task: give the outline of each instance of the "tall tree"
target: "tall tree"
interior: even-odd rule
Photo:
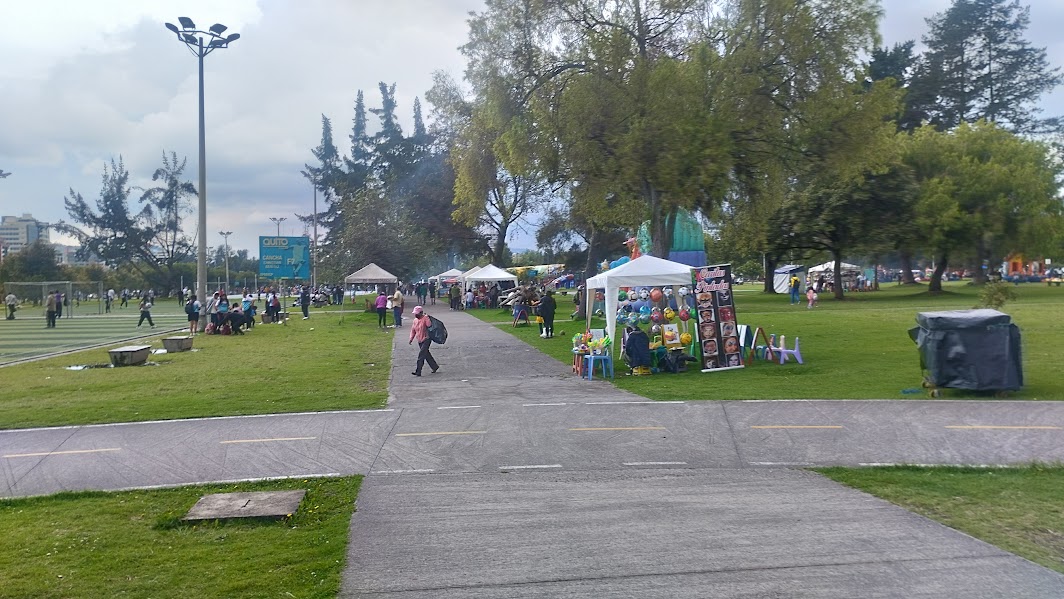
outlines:
[[[966,263],[974,267],[977,283],[983,280],[982,265],[996,263],[997,258],[1015,251],[1040,253],[1049,250],[1059,241],[1062,228],[1062,206],[1060,190],[1064,168],[1045,144],[1020,137],[984,121],[962,125],[952,132],[939,132],[930,127],[923,127],[910,137],[905,137],[905,158],[921,184],[915,222],[936,261],[928,291],[941,292],[941,278],[951,263]]]
[[[178,164],[176,154],[168,158],[164,155],[164,165],[152,179],[166,181],[166,186],[147,190],[142,198],[143,206],[134,212],[129,205],[130,192],[129,174],[120,158],[104,168],[100,195],[93,208],[83,196],[72,189],[64,199],[66,209],[73,223],[60,222],[54,225],[57,230],[75,237],[80,243],[78,256],[84,259],[93,254],[112,267],[128,266],[149,284],[169,289],[177,286],[181,272],[177,265],[190,257],[191,242],[185,238],[175,220],[180,213],[183,199],[196,193],[190,183],[180,181],[185,161]]]
[[[927,20],[930,30],[923,40],[927,47],[918,75],[923,84],[935,91],[934,103],[928,107],[932,122],[940,129],[950,129],[962,123],[985,119],[1014,132],[1029,133],[1061,130],[1060,118],[1038,119],[1040,110],[1035,104],[1042,95],[1051,91],[1062,82],[1060,67],[1050,68],[1044,48],[1033,47],[1024,37],[1030,21],[1030,8],[1020,5],[1019,0],[954,0],[949,9]]]

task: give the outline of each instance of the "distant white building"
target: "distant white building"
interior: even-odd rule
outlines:
[[[0,259],[21,251],[24,247],[40,239],[46,242],[50,240],[49,231],[46,225],[36,219],[30,213],[26,213],[21,216],[1,216],[0,221]]]

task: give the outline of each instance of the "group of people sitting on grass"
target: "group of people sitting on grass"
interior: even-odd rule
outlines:
[[[185,305],[185,311],[188,319],[190,335],[196,334],[201,313],[205,313],[211,319],[204,331],[207,334],[236,334],[240,335],[254,326],[257,309],[254,296],[249,293],[240,299],[231,301],[223,290],[214,293],[204,306],[199,302],[195,294],[191,295]],[[268,303],[273,298],[267,297]]]

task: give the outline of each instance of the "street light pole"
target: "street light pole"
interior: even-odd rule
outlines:
[[[317,268],[317,259],[316,255],[318,239],[317,220],[317,187],[316,183],[313,187],[313,241],[311,245],[312,280],[312,289],[317,290],[316,272]]]
[[[287,220],[287,217],[269,217],[269,220],[273,221],[277,226],[277,237],[281,236],[280,226],[283,221]]]
[[[229,258],[229,250],[228,237],[233,233],[230,231],[220,231],[219,234],[224,237],[225,241],[224,250],[226,281],[225,290],[230,291],[230,278],[228,256]]]
[[[179,17],[180,28],[170,23],[165,23],[166,28],[176,34],[178,39],[187,46],[198,59],[198,73],[199,91],[198,95],[199,139],[199,183],[198,228],[199,232],[197,254],[197,294],[200,301],[205,301],[207,286],[206,197],[205,121],[204,98],[204,78],[203,61],[206,55],[217,49],[227,48],[229,44],[240,38],[239,34],[222,35],[227,27],[221,24],[215,24],[205,31],[196,29],[194,22],[189,17]],[[201,314],[200,319],[199,330],[204,330],[207,314]],[[204,45],[205,38],[209,43]]]

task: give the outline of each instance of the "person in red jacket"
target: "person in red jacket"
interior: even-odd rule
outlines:
[[[428,328],[430,324],[430,318],[425,314],[422,306],[416,306],[413,310],[414,323],[411,327],[409,345],[416,339],[419,344],[419,352],[415,370],[411,374],[415,376],[420,376],[425,362],[427,361],[432,373],[436,373],[439,367],[429,350],[432,342],[428,335]]]

